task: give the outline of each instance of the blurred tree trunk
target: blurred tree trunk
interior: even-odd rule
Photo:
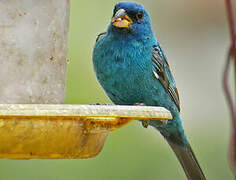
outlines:
[[[67,63],[67,47],[69,23],[69,0],[1,0],[0,3],[0,82],[0,104],[13,103],[64,103],[65,99],[66,67]]]

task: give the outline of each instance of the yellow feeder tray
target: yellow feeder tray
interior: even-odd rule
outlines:
[[[50,105],[44,104],[40,105],[36,104],[2,104],[0,107],[0,158],[19,159],[67,159],[90,158],[96,156],[102,149],[107,136],[110,131],[120,128],[132,120],[171,120],[172,118],[171,113],[164,108],[145,106],[128,106],[106,105]]]

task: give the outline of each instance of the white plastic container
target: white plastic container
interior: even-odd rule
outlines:
[[[66,70],[67,60],[67,47],[69,23],[69,0],[1,0],[0,3],[0,104],[15,103],[50,103],[55,104],[60,103],[64,103],[65,97]]]

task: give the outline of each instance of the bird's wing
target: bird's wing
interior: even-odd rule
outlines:
[[[98,35],[96,39],[96,43],[97,42],[103,37],[106,35],[106,32],[103,32],[99,34]]]
[[[152,61],[154,65],[154,69],[153,71],[154,77],[158,79],[166,91],[172,99],[176,105],[179,111],[180,111],[180,103],[178,91],[175,84],[173,77],[170,70],[169,65],[164,54],[159,45],[157,45],[153,47],[152,60]]]

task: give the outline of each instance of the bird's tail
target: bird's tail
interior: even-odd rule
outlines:
[[[167,141],[170,146],[176,155],[186,175],[188,179],[189,180],[204,180],[206,179],[196,158],[193,151],[192,150],[191,146],[188,143],[186,146],[182,146],[173,142],[171,139],[166,138]]]
[[[206,179],[194,153],[184,133],[184,129],[183,128],[181,119],[179,115],[180,114],[173,114],[172,113],[173,119],[166,124],[164,125],[156,121],[150,121],[150,123],[149,124],[158,130],[166,140],[176,155],[186,175],[188,180],[204,180]]]

